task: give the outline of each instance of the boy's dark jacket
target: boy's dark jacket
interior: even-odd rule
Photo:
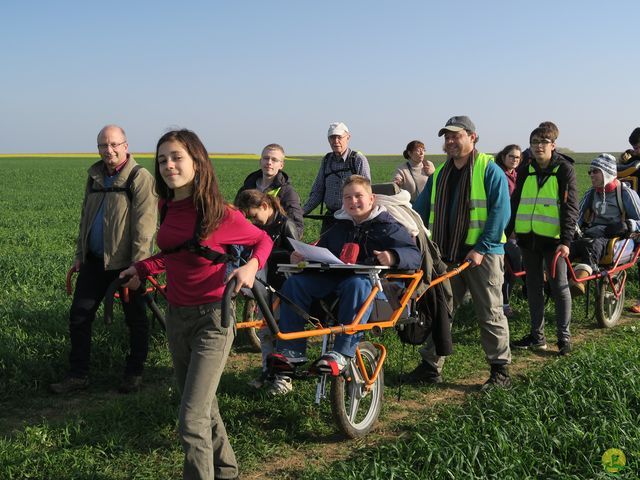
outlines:
[[[567,156],[554,151],[551,161],[545,170],[541,170],[536,161],[532,160],[530,164],[533,165],[539,182],[547,180],[556,166],[560,166],[556,175],[559,187],[560,211],[560,221],[561,231],[559,240],[541,236],[533,233],[523,234],[517,234],[519,246],[530,249],[555,249],[560,243],[569,246],[574,237],[578,216],[578,201],[574,160]],[[508,237],[515,229],[515,220],[524,184],[528,176],[528,167],[518,171],[516,187],[511,197],[511,218],[505,232]]]
[[[304,224],[303,221],[303,213],[300,201],[300,197],[289,181],[289,176],[283,171],[279,171],[271,186],[265,191],[267,192],[280,188],[277,197],[281,205],[286,212],[288,218],[293,221],[298,232],[298,238],[302,238]],[[262,177],[262,171],[258,170],[248,175],[245,180],[243,186],[239,189],[238,194],[245,190],[252,189],[256,189],[256,181]]]
[[[344,244],[351,242],[358,243],[360,247],[358,258],[358,264],[377,264],[373,250],[380,251],[390,250],[394,252],[397,262],[394,267],[400,269],[415,270],[421,267],[421,253],[414,240],[405,228],[400,224],[385,210],[374,206],[374,216],[360,224],[355,224],[351,218],[340,209],[335,215],[337,223],[321,236],[317,244],[318,246],[328,248],[334,255],[339,256]],[[376,216],[375,209],[379,209]]]
[[[280,288],[285,278],[277,274],[277,265],[280,263],[290,263],[290,256],[293,249],[288,240],[290,238],[299,239],[298,233],[295,223],[279,212],[276,212],[274,219],[271,223],[260,227],[268,234],[273,241],[273,247],[270,255],[268,259],[268,268],[267,279],[268,283],[276,288]]]

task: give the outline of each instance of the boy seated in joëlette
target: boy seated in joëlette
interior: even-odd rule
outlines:
[[[342,187],[343,207],[335,213],[336,224],[322,235],[316,245],[326,248],[338,257],[345,243],[358,243],[359,251],[356,264],[392,266],[399,269],[415,270],[421,267],[421,253],[414,240],[407,230],[390,215],[384,207],[376,205],[370,181],[363,176],[352,175]],[[282,294],[307,312],[313,301],[335,293],[339,298],[337,319],[340,324],[351,323],[373,288],[368,276],[344,272],[307,272],[293,275],[286,280],[281,290]],[[333,348],[314,363],[311,368],[320,373],[339,375],[354,355],[361,334],[341,334],[336,336]],[[306,361],[306,339],[292,340],[278,340],[276,350],[286,362],[295,365]],[[284,333],[300,331],[304,328],[305,320],[294,311],[287,303],[283,302],[280,307],[279,330]],[[292,388],[290,375],[276,374],[268,393],[275,395],[288,393]],[[291,264],[305,260],[296,251],[291,254]],[[367,321],[371,312],[371,307],[362,318],[363,323]]]
[[[591,275],[606,251],[607,244],[612,237],[624,237],[629,233],[640,232],[640,198],[635,191],[616,178],[616,158],[609,154],[604,153],[597,156],[591,163],[589,171],[592,186],[585,194],[580,204],[578,226],[581,230],[583,236],[574,240],[570,248],[570,259],[584,262],[574,266],[574,271],[578,279]],[[570,280],[570,288],[573,296],[585,294],[585,284]]]

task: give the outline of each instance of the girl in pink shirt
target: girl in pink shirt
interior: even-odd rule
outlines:
[[[160,198],[161,222],[157,237],[160,253],[139,262],[122,272],[121,276],[134,275],[125,286],[137,289],[141,278],[166,270],[168,307],[166,319],[168,340],[179,389],[182,395],[179,416],[179,432],[185,455],[183,476],[190,479],[237,478],[238,466],[218,409],[216,392],[235,334],[234,323],[226,324],[221,317],[221,300],[226,282],[234,276],[237,280],[236,293],[243,287],[252,287],[257,272],[265,264],[273,244],[267,233],[248,222],[242,213],[224,201],[206,149],[195,133],[187,130],[166,132],[158,141],[155,162],[156,192]],[[244,245],[253,252],[246,264],[226,275],[226,264],[211,261],[217,254],[225,255],[227,245]]]

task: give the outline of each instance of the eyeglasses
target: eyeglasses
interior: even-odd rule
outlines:
[[[599,172],[599,170],[597,169],[589,169],[588,172],[589,175],[595,174]]]
[[[126,143],[126,140],[119,143],[115,143],[115,142],[107,144],[97,144],[98,150],[108,150],[109,146],[110,147],[115,150],[118,147]]]
[[[548,145],[553,143],[553,141],[549,139],[533,139],[529,142],[532,146],[543,145]]]

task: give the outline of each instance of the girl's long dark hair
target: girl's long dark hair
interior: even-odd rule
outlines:
[[[277,197],[256,189],[250,189],[242,191],[238,194],[234,202],[236,207],[241,211],[246,214],[250,208],[259,208],[263,203],[267,203],[274,211],[286,216],[286,212],[281,205]]]
[[[225,202],[219,187],[218,181],[204,145],[195,133],[186,129],[169,131],[161,137],[157,143],[155,159],[155,189],[159,197],[164,200],[173,199],[174,193],[167,185],[161,175],[158,162],[158,151],[160,146],[166,142],[173,141],[180,143],[187,151],[193,160],[195,173],[193,191],[193,198],[194,206],[202,218],[201,233],[200,241],[206,239],[222,222],[229,207]]]

